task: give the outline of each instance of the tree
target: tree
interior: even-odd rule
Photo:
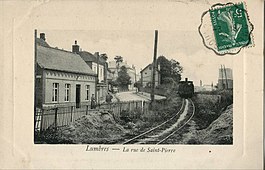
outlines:
[[[116,81],[117,81],[118,86],[122,88],[123,89],[128,89],[128,85],[132,84],[131,83],[131,78],[127,72],[127,68],[124,66],[123,65],[120,69],[120,71],[118,73],[118,77]]]
[[[169,61],[165,56],[159,56],[157,60],[157,64],[160,66],[160,70],[159,70],[161,77],[161,84],[166,84],[168,78],[172,78],[175,82],[179,82],[181,79],[181,74],[183,70],[183,69],[180,65],[180,63],[174,60],[173,59]]]
[[[123,57],[119,56],[117,56],[114,58],[116,61],[117,72],[118,71],[119,71],[120,62],[121,64],[123,61]]]
[[[116,69],[118,74],[120,67],[120,63],[124,62],[123,61],[123,57],[119,56],[117,56],[113,59],[116,61]]]
[[[104,54],[100,54],[100,56],[103,60],[107,61],[108,57],[106,53],[102,53]]]
[[[171,64],[171,77],[172,77],[174,81],[179,82],[181,79],[181,74],[183,70],[183,68],[184,67],[180,66],[180,63],[173,59],[170,60]]]

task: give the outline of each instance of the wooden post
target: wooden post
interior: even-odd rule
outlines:
[[[44,113],[44,109],[42,107],[41,111],[41,115],[40,119],[41,117],[40,124],[40,133],[42,133],[43,125],[43,119],[44,115],[43,117]]]
[[[119,106],[119,112],[121,115],[121,110],[122,104],[120,101]]]
[[[55,125],[55,129],[57,129],[57,118],[58,114],[57,116],[58,112],[58,108],[55,108],[55,121],[54,119],[55,123],[54,121]]]
[[[88,108],[89,106],[87,104],[86,109],[86,116],[88,113]]]
[[[152,108],[152,104],[154,101],[154,96],[155,80],[156,66],[157,50],[157,46],[158,36],[158,32],[159,31],[155,30],[155,35],[154,50],[153,62],[152,73],[152,77],[151,92],[151,97],[150,95],[151,99],[151,106]]]
[[[143,112],[145,115],[145,100],[143,103]]]
[[[223,76],[223,69],[221,64],[221,73],[222,83],[222,87],[221,85],[222,89],[224,89]]]
[[[228,83],[226,71],[225,65],[223,65],[224,69],[224,71],[226,82],[226,89],[228,89]]]
[[[71,123],[73,120],[73,107],[75,106],[71,106],[71,116],[70,114],[71,118]]]

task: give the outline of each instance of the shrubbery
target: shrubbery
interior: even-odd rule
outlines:
[[[194,120],[196,123],[198,131],[199,129],[203,129],[207,127],[215,120],[219,117],[222,111],[226,109],[226,107],[232,104],[233,102],[233,92],[231,91],[215,91],[214,94],[196,94],[193,98],[194,103],[196,108],[196,113],[194,116]]]

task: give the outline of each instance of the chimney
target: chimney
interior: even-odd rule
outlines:
[[[188,80],[188,78],[185,78],[186,83]]]
[[[72,46],[72,52],[74,53],[78,53],[79,51],[79,45],[77,45],[77,40],[75,40],[75,44],[73,45]]]
[[[45,35],[45,33],[40,33],[40,39],[41,39],[45,41],[46,40]]]

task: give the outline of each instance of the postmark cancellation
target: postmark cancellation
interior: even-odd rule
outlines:
[[[199,27],[199,32],[203,40],[204,45],[209,49],[213,50],[216,54],[220,55],[231,54],[236,54],[240,52],[242,48],[246,47],[250,47],[254,45],[253,39],[252,32],[254,28],[253,24],[250,22],[246,8],[246,4],[243,2],[241,2],[236,4],[232,3],[222,4],[217,4],[213,5],[210,9],[202,14],[201,23]]]

